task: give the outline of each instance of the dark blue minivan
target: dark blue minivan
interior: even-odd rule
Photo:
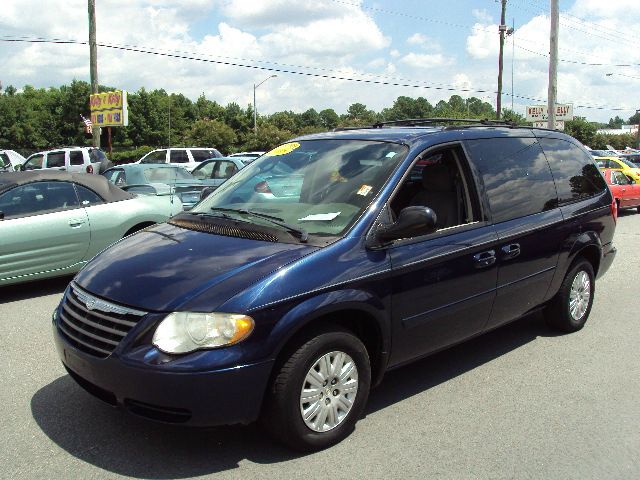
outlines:
[[[550,325],[567,333],[583,327],[593,304],[595,279],[605,273],[615,256],[613,240],[617,211],[611,194],[587,150],[574,139],[557,131],[488,123],[442,127],[414,121],[409,125],[391,124],[305,136],[277,147],[240,171],[190,211],[119,241],[93,259],[72,281],[52,317],[58,354],[70,375],[89,392],[108,403],[157,421],[195,425],[250,423],[260,418],[273,435],[296,449],[315,450],[334,444],[350,433],[364,409],[370,389],[382,380],[384,372],[486,332],[542,308]],[[279,171],[291,172],[286,194],[275,195],[264,180]]]

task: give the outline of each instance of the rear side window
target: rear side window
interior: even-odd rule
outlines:
[[[11,163],[9,160],[8,155],[4,153],[0,153],[0,168],[2,168],[7,167],[11,165]]]
[[[213,150],[191,150],[191,153],[195,162],[200,162],[209,159],[217,157],[217,156]]]
[[[189,158],[187,153],[186,150],[171,150],[170,153],[170,162],[175,163],[187,163],[189,162]]]
[[[606,183],[590,155],[568,141],[557,139],[546,138],[539,140],[548,159],[556,185],[559,201],[561,205],[593,196],[607,189]]]
[[[166,162],[166,150],[161,150],[152,152],[142,159],[140,163],[145,164],[160,164]]]
[[[83,165],[84,164],[84,160],[82,151],[71,151],[69,152],[70,160],[70,165],[77,166]]]
[[[472,160],[482,177],[488,198],[494,224],[552,209],[557,206],[557,195],[549,166],[540,146],[536,140],[531,138],[496,138],[468,141],[466,144]]]
[[[75,184],[75,187],[77,191],[80,202],[83,206],[95,205],[96,204],[103,203],[104,201],[100,196],[91,190],[85,187]]]
[[[55,152],[47,154],[47,167],[51,168],[58,167],[65,167],[65,152]]]

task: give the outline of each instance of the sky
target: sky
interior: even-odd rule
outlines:
[[[479,97],[495,106],[498,68],[500,1],[491,0],[96,0],[97,43],[119,48],[98,47],[99,83],[131,91],[160,88],[196,99],[202,94],[223,105],[234,101],[244,107],[253,102],[254,86],[268,79],[255,89],[258,113],[269,114],[277,111],[333,108],[339,115],[357,101],[376,111],[392,105],[397,96],[424,97],[433,104],[454,94]],[[574,104],[574,115],[605,122],[617,115],[627,120],[640,106],[640,0],[560,0],[558,102]],[[85,43],[88,38],[87,0],[3,0],[0,9],[0,80],[3,86],[57,87],[75,79],[89,81],[89,46],[79,44],[5,42],[9,39],[59,39]],[[524,114],[526,106],[547,103],[550,0],[507,0],[507,25],[516,27],[513,36],[506,38],[502,106]]]

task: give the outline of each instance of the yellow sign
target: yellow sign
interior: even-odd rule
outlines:
[[[278,156],[287,154],[296,149],[300,147],[300,144],[296,142],[290,142],[292,143],[287,143],[279,146],[266,153],[266,156]]]
[[[127,91],[114,91],[90,95],[90,102],[91,120],[94,127],[115,126],[128,126],[128,120],[127,97]]]

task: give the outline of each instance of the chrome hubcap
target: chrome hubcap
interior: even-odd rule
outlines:
[[[358,386],[358,372],[354,360],[345,352],[333,351],[322,356],[316,360],[308,372],[303,382],[300,398],[300,412],[307,427],[316,432],[325,432],[331,430],[343,422],[351,410],[357,394]]]
[[[581,320],[585,314],[588,307],[591,295],[591,282],[588,274],[584,271],[580,271],[573,280],[570,293],[569,302],[569,310],[571,315],[574,320]]]

